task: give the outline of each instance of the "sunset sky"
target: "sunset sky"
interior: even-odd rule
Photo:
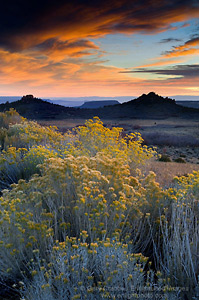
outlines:
[[[110,0],[87,1],[75,0],[71,1],[57,0],[7,0],[0,8],[0,96],[7,96],[31,94],[37,97],[72,97],[97,96],[101,97],[136,96],[153,91],[163,96],[180,95],[191,95],[199,96],[199,0]]]

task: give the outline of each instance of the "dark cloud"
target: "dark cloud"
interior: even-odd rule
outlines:
[[[195,35],[194,37],[185,42],[184,46],[186,47],[187,46],[197,45],[199,42],[199,35]]]
[[[199,64],[195,64],[191,65],[178,65],[172,68],[158,69],[150,69],[142,68],[128,71],[120,72],[123,73],[154,73],[160,75],[167,75],[180,76],[188,78],[193,77],[198,77],[199,73]]]
[[[51,41],[57,38],[62,41],[73,39],[85,39],[90,37],[119,32],[132,33],[136,32],[147,33],[157,32],[168,29],[171,23],[179,21],[185,21],[192,17],[199,17],[199,11],[198,0],[169,0],[165,1],[159,0],[97,0],[99,1],[77,0],[70,1],[64,0],[8,0],[3,3],[0,12],[0,46],[11,51],[19,51],[31,48],[50,40]],[[59,44],[60,48],[63,45]]]
[[[172,38],[166,38],[168,39],[163,39],[158,43],[167,43],[174,42],[178,42],[182,41],[182,39]]]
[[[199,38],[199,34],[198,33],[197,34],[193,34],[190,36],[190,40],[191,39]],[[199,32],[199,27],[198,25],[197,32]]]

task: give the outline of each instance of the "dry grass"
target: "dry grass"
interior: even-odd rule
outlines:
[[[151,171],[153,171],[156,175],[156,181],[163,187],[167,187],[171,186],[173,178],[176,176],[183,176],[191,173],[194,171],[199,171],[199,165],[197,164],[193,164],[189,163],[183,164],[172,162],[162,162],[158,161],[150,160],[142,167],[142,171],[146,174],[147,174]]]
[[[123,120],[117,119],[107,119],[105,120],[101,119],[104,123],[109,124],[114,126],[118,126],[118,125],[122,127],[123,125],[130,126],[136,126],[140,127],[145,126],[149,127],[148,126],[152,127],[152,126],[156,127],[163,126],[174,126],[177,128],[181,127],[186,127],[186,128],[199,125],[199,121],[195,120],[179,119],[173,118],[169,118],[167,119],[163,119],[159,120],[155,119],[121,119]],[[45,125],[54,125],[58,126],[58,125],[66,127],[75,126],[79,124],[84,124],[85,120],[86,119],[82,119],[78,118],[80,119],[66,119],[54,120],[56,119],[48,120],[38,120],[38,123]]]
[[[198,164],[199,162],[199,147],[184,147],[165,146],[161,147],[157,147],[157,150],[158,154],[163,155],[167,155],[172,160],[174,160],[178,158],[182,158],[188,163],[194,164]]]

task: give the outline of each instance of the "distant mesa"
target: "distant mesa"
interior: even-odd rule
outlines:
[[[115,100],[100,100],[98,101],[88,101],[84,102],[84,104],[80,106],[80,108],[91,109],[95,109],[107,106],[115,105],[120,104],[119,101]]]

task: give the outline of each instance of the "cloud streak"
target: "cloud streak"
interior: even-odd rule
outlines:
[[[167,39],[163,39],[159,42],[160,44],[163,43],[163,44],[166,43],[175,42],[179,42],[183,40],[175,38],[174,38],[165,38]]]
[[[161,60],[156,61],[156,62],[143,65],[142,65],[138,67],[137,66],[137,70],[139,68],[144,68],[157,66],[170,65],[171,65],[184,62],[184,60],[180,59],[177,60],[172,58],[171,59]]]
[[[174,76],[178,76],[188,78],[197,78],[199,73],[199,64],[194,64],[192,65],[178,65],[174,67],[165,69],[150,69],[142,68],[129,71],[120,71],[123,73],[148,73],[160,75]]]

